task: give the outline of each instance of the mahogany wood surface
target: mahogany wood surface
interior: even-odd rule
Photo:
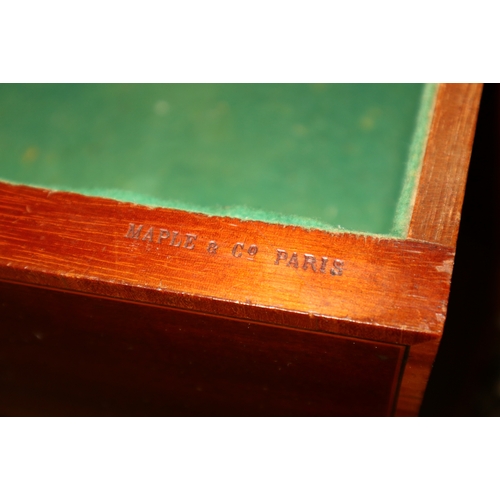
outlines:
[[[301,345],[305,352],[314,345],[315,332],[346,335],[350,343],[357,338],[393,344],[401,353],[409,346],[412,374],[404,374],[397,414],[416,414],[433,356],[415,361],[413,344],[437,345],[445,315],[453,252],[445,247],[413,241],[375,238],[343,233],[332,234],[274,225],[217,218],[165,209],[153,209],[109,200],[3,184],[0,189],[3,206],[0,229],[5,236],[0,243],[0,278],[6,282],[2,292],[8,310],[17,310],[17,336],[22,332],[36,344],[35,324],[44,325],[68,340],[63,354],[48,343],[40,357],[46,367],[55,366],[53,376],[71,380],[71,372],[54,362],[54,358],[88,351],[80,346],[81,338],[68,325],[85,325],[80,308],[89,295],[120,299],[123,311],[140,303],[184,310],[184,321],[194,332],[199,313],[251,321],[252,328],[268,328],[268,324],[283,326],[280,339],[293,338],[298,343],[296,329],[301,329]],[[394,398],[400,379],[400,370],[392,368],[391,377],[383,377],[384,362],[378,368],[365,368],[378,383],[382,379],[392,398],[380,397],[380,387],[372,391],[383,404],[383,410],[373,408],[366,397],[348,398],[340,405],[331,388],[325,392],[331,404],[313,405],[310,409],[288,406],[278,397],[274,400],[283,407],[262,406],[255,394],[251,399],[256,409],[235,397],[227,386],[223,391],[234,407],[207,402],[199,407],[163,403],[183,400],[179,394],[173,399],[156,395],[156,405],[142,407],[145,414],[218,414],[258,414],[257,408],[265,408],[261,414],[373,415],[392,414]],[[43,369],[30,371],[19,355],[3,346],[5,365],[24,367],[13,373],[39,373],[36,377],[17,384],[4,399],[12,404],[3,410],[33,413],[28,406],[15,406],[16,394],[30,402],[33,384],[52,406],[44,411],[71,415],[69,394],[54,389],[59,398],[46,393],[52,379],[43,379]],[[322,367],[316,379],[334,380],[340,388],[349,387],[353,397],[361,392],[351,388],[363,371],[355,364],[356,353],[339,350],[345,358],[344,372],[335,374],[334,367],[340,359],[330,356],[330,368],[308,356],[310,366],[302,368],[304,373]],[[110,349],[120,348],[116,335],[144,337],[146,331],[155,332],[153,317],[159,313],[152,311],[127,327],[109,326],[105,341]],[[212,358],[222,365],[232,364],[235,348],[224,347],[212,337]],[[342,274],[321,273],[321,255],[343,260]],[[38,286],[28,300],[11,301],[17,282]],[[111,414],[140,414],[138,403],[117,402],[109,407]],[[85,333],[99,328],[106,307],[100,302],[87,322]],[[91,376],[77,370],[72,374],[75,387],[81,387],[81,396],[95,392],[77,382]],[[48,311],[58,311],[59,322],[34,315],[34,305]],[[70,291],[47,303],[46,291],[39,287]],[[150,384],[148,370],[142,369],[136,377],[145,388]],[[99,414],[100,405],[94,408],[77,406],[76,413]],[[99,376],[103,380],[111,373],[122,374],[121,365],[111,362],[112,370]],[[249,244],[257,245],[259,251],[253,256],[242,254]],[[310,259],[305,270],[305,254],[317,256],[316,272]],[[298,255],[299,267],[287,266],[295,250]],[[157,238],[162,228],[172,233],[166,242]],[[241,391],[249,384],[234,372]],[[206,251],[214,240],[218,246],[216,254]],[[135,351],[138,362],[145,362],[143,351]],[[280,259],[280,250],[287,249],[289,259]],[[13,319],[5,328],[8,333],[15,329]],[[254,353],[252,364],[258,363],[259,356]],[[181,391],[187,401],[194,397]],[[93,362],[83,364],[93,371]],[[353,401],[362,402],[363,412]],[[129,233],[131,219],[136,226]],[[115,381],[109,383],[119,391]],[[22,323],[35,318],[33,323]]]
[[[107,199],[0,183],[0,300],[4,311],[0,317],[0,350],[5,414],[208,414],[337,415],[417,415],[444,325],[462,199],[481,86],[440,85],[408,239],[385,238],[351,233],[334,233],[136,205]],[[195,359],[194,369],[186,364]]]
[[[481,84],[441,84],[438,89],[434,111],[413,211],[408,236],[410,238],[447,245],[454,248],[456,244],[469,164],[482,89]]]
[[[414,416],[418,414],[430,374],[431,368],[434,362],[440,342],[441,337],[433,339],[419,344],[415,344],[408,348],[408,351],[405,368],[399,391],[397,406],[395,416]]]
[[[439,334],[443,324],[453,256],[453,252],[442,246],[392,239],[382,239],[345,233],[335,234],[256,222],[248,222],[159,208],[154,209],[110,200],[4,184],[0,184],[1,209],[0,230],[4,236],[0,242],[0,278],[83,292],[261,321],[274,324],[347,334],[384,341],[412,343],[418,341],[415,336]],[[321,256],[343,260],[342,275],[331,275],[331,263],[322,274],[320,268]],[[238,242],[259,247],[253,258],[239,248],[235,256],[232,251]],[[127,237],[131,223],[143,227],[138,239]],[[305,254],[316,256],[316,272],[308,262],[305,270]],[[186,234],[197,235],[190,250],[186,248]],[[157,241],[162,229],[170,231],[169,239]],[[286,265],[297,251],[298,267]],[[219,245],[215,254],[206,250],[214,240]],[[150,228],[154,228],[152,241],[144,240]],[[288,259],[279,259],[280,248],[288,253]],[[179,233],[172,241],[174,231]]]
[[[114,415],[392,415],[405,349],[397,345],[283,328],[169,309],[0,282],[0,311],[4,327],[0,333],[0,379],[9,383],[0,392],[0,411],[5,414]]]

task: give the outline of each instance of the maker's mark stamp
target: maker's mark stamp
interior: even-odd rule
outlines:
[[[265,256],[270,264],[274,262],[274,265],[322,274],[328,274],[332,276],[342,276],[345,269],[345,264],[343,260],[326,256],[317,257],[309,253],[290,252],[278,248],[274,255]],[[151,226],[145,230],[144,224],[129,223],[129,227],[126,233],[125,238],[168,247],[182,248],[190,251],[195,250],[198,239],[197,234]],[[259,250],[257,244],[253,243],[248,245],[243,241],[239,241],[227,249],[220,248],[216,240],[210,240],[200,245],[205,247],[205,254],[217,255],[227,251],[236,259],[255,261]]]

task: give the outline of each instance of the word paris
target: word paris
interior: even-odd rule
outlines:
[[[300,258],[297,252],[288,252],[282,249],[276,249],[276,253],[273,255],[274,265],[283,265],[283,266],[306,270],[310,269],[314,272],[318,272],[324,274],[328,273],[333,276],[342,276],[344,268],[344,261],[334,258],[330,265],[330,259],[324,255],[318,260],[314,255],[305,253]],[[175,247],[180,247],[189,250],[194,250],[198,239],[197,235],[190,233],[183,234],[178,231],[170,231],[166,229],[157,229],[152,226],[145,230],[143,225],[136,225],[129,222],[129,227],[127,232],[125,238],[137,240]],[[258,245],[252,244],[247,246],[242,242],[236,242],[231,249],[231,254],[236,258],[240,258],[244,256],[249,260],[254,260],[258,252]],[[221,251],[216,241],[210,240],[204,247],[209,254],[216,254]]]

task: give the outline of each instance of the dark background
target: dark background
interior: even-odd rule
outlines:
[[[499,148],[500,84],[485,84],[483,92],[470,166],[458,239],[455,265],[453,273],[448,313],[443,337],[431,375],[420,413],[421,416],[500,416],[500,263],[498,258],[500,246],[500,203]]]

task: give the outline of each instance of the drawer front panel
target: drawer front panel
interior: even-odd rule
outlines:
[[[403,365],[406,347],[348,337],[279,327],[161,307],[4,282],[0,282],[0,410],[3,414],[72,415],[386,415],[392,414]]]

